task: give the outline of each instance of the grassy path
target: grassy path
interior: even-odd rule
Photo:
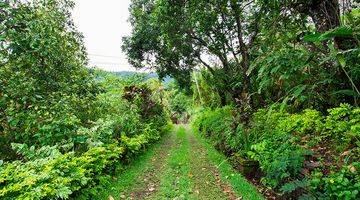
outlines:
[[[214,149],[203,139],[199,136],[192,133],[187,127],[179,126],[172,133],[166,136],[160,144],[152,148],[140,157],[127,169],[120,173],[106,190],[101,191],[96,199],[135,199],[156,199],[180,200],[184,199],[205,200],[223,200],[227,199],[232,200],[252,200],[263,199],[261,195],[257,193],[256,188],[249,183],[239,174],[235,172],[225,158]]]

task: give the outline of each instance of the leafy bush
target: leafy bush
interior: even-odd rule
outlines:
[[[285,192],[292,192],[300,188],[305,188],[310,191],[308,195],[317,197],[321,193],[323,198],[355,199],[359,197],[358,191],[359,179],[358,168],[360,143],[359,126],[359,108],[354,108],[347,104],[343,104],[336,108],[329,109],[327,117],[315,110],[307,109],[300,113],[291,114],[274,106],[269,109],[261,109],[253,114],[249,130],[241,124],[237,124],[238,120],[235,108],[227,107],[213,110],[203,109],[198,112],[193,120],[193,127],[212,140],[218,148],[229,155],[235,153],[245,159],[258,161],[262,174],[261,183],[268,187]],[[336,181],[340,184],[329,184],[329,181]],[[320,173],[315,173],[316,169]]]
[[[230,106],[219,108],[213,110],[209,109],[202,109],[196,112],[192,120],[192,124],[193,128],[212,140],[216,148],[228,155],[232,155],[236,153],[242,154],[242,156],[246,156],[246,152],[250,150],[251,144],[255,143],[258,139],[258,135],[253,132],[248,131],[243,124],[239,123],[239,118],[240,116],[236,109]]]
[[[118,147],[116,144],[99,147],[94,147],[80,156],[77,155],[73,152],[62,154],[55,149],[47,148],[49,156],[39,158],[26,162],[18,161],[6,164],[6,165],[0,168],[0,197],[3,199],[11,199],[15,198],[20,199],[62,199],[67,198],[74,192],[89,184],[94,184],[99,175],[103,174],[107,168],[112,167],[118,160],[124,151],[124,147]],[[35,152],[39,154],[46,149],[42,149]]]
[[[183,115],[187,114],[188,108],[190,107],[190,103],[188,95],[187,97],[183,92],[175,92],[175,93],[170,95],[169,100],[169,105],[170,109],[174,114],[178,115],[178,118],[182,118],[183,116]]]
[[[254,131],[261,135],[261,142],[252,146],[252,150],[249,154],[251,158],[258,160],[262,169],[266,175],[263,181],[273,187],[277,187],[280,183],[288,178],[295,179],[299,176],[299,172],[304,166],[305,157],[311,155],[310,147],[322,146],[325,145],[336,151],[332,152],[335,158],[330,158],[336,160],[344,150],[354,150],[349,158],[356,159],[356,154],[358,146],[354,146],[359,140],[359,133],[357,129],[359,122],[358,108],[354,109],[347,104],[343,104],[337,108],[329,109],[329,115],[325,117],[318,111],[308,109],[298,114],[291,114],[281,111],[271,110],[260,110],[254,114],[253,121],[253,127],[252,131]]]
[[[223,108],[212,110],[207,109],[202,111],[199,115],[194,118],[193,124],[198,130],[206,136],[210,138],[215,143],[215,147],[225,153],[228,153],[229,150],[231,150],[230,145],[227,141],[232,140],[231,142],[235,147],[240,144],[240,141],[236,141],[236,139],[231,137],[235,131],[232,128],[232,124],[235,122],[232,113],[232,107],[223,107]]]
[[[275,188],[282,184],[282,182],[295,177],[298,175],[303,165],[305,159],[304,156],[308,154],[304,149],[294,143],[294,141],[290,138],[280,134],[281,135],[273,135],[270,140],[270,137],[259,143],[252,145],[251,149],[248,153],[249,157],[254,160],[259,161],[260,167],[265,174],[261,181],[264,185],[269,186]]]
[[[326,175],[320,172],[315,172],[310,182],[310,187],[312,190],[314,196],[321,199],[359,199],[360,195],[360,172],[359,174],[360,166],[360,162],[355,162],[350,165],[343,166],[340,171],[331,173]]]
[[[360,147],[360,108],[353,109],[350,105],[346,104],[342,104],[341,106],[337,108],[329,109],[329,115],[325,118],[323,128],[321,134],[326,140],[331,140],[334,145],[334,148],[340,151],[344,151],[349,147],[354,145]]]
[[[123,85],[119,91],[117,87],[110,87],[98,96],[97,104],[101,106],[99,118],[96,122],[92,122],[89,127],[79,126],[76,132],[72,133],[73,139],[68,141],[64,144],[59,143],[55,146],[42,146],[37,148],[38,145],[17,144],[13,143],[12,147],[21,160],[3,163],[0,167],[0,198],[7,199],[17,198],[22,199],[53,199],[68,198],[72,195],[82,195],[91,198],[91,193],[87,190],[86,194],[82,193],[81,189],[93,187],[99,183],[107,174],[111,174],[116,165],[122,162],[126,162],[144,149],[149,144],[156,141],[161,137],[163,133],[169,131],[168,126],[168,121],[162,106],[157,99],[153,99],[151,95],[151,91],[144,90],[139,94],[135,92],[134,97],[137,101],[128,101],[123,98],[125,92],[121,91],[127,87]],[[117,79],[116,83],[122,83],[121,79]],[[102,81],[107,81],[109,77],[105,77]],[[132,87],[146,87],[146,85]],[[146,95],[142,92],[147,91]]]
[[[167,102],[171,118],[175,124],[180,122],[187,123],[191,109],[191,98],[189,94],[183,89],[180,89],[180,86],[174,81],[169,84],[168,84],[165,90],[166,90],[166,102]]]

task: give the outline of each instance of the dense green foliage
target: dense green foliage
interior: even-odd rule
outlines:
[[[340,10],[341,4],[337,1],[299,1],[295,0],[283,1],[252,1],[218,0],[205,1],[135,0],[130,7],[131,14],[130,21],[133,26],[132,36],[125,38],[123,48],[127,53],[130,63],[139,68],[151,66],[162,74],[170,74],[185,85],[191,85],[189,72],[199,68],[204,68],[211,75],[210,82],[216,88],[215,92],[220,96],[221,104],[234,103],[240,106],[245,110],[260,108],[265,105],[280,101],[290,102],[300,109],[311,106],[317,107],[323,111],[342,102],[355,103],[359,102],[359,65],[357,57],[359,53],[359,10],[351,10],[349,1],[343,9],[343,15],[340,19]]]
[[[228,107],[212,110],[206,110],[198,112],[193,121],[193,126],[203,134],[211,139],[219,150],[230,156],[239,163],[243,160],[253,160],[258,162],[261,170],[264,175],[261,179],[262,184],[286,193],[293,192],[302,188],[308,191],[307,195],[316,198],[334,198],[355,199],[359,197],[359,173],[360,133],[359,129],[360,115],[359,108],[354,108],[344,103],[341,107],[330,109],[325,117],[318,111],[309,109],[297,114],[290,114],[278,108],[260,110],[253,115],[250,127],[246,128],[241,124],[236,125],[238,114],[235,109]]]
[[[15,1],[1,2],[0,23],[0,135],[0,199],[65,199],[76,196],[89,199],[96,191],[95,186],[112,174],[119,163],[126,163],[137,154],[145,149],[147,145],[158,140],[168,129],[168,118],[161,99],[152,92],[161,87],[148,80],[145,83],[140,75],[123,78],[104,72],[86,69],[87,59],[81,36],[76,30],[70,15],[73,2],[65,0],[36,0],[31,2]]]
[[[78,126],[76,132],[73,134],[77,136],[76,143],[70,141],[64,144],[60,143],[54,146],[50,146],[32,145],[12,143],[12,147],[21,159],[19,161],[3,163],[0,169],[0,196],[6,199],[19,198],[39,199],[46,198],[65,198],[82,188],[90,188],[106,177],[106,174],[112,173],[116,166],[120,162],[126,162],[143,149],[146,145],[159,139],[162,134],[167,131],[167,118],[160,104],[149,96],[143,99],[145,93],[131,93],[137,103],[129,101],[123,98],[126,80],[124,82],[111,74],[99,83],[107,86],[102,93],[98,95],[97,102],[100,107],[94,107],[93,110],[98,110],[99,114],[97,121],[92,122],[87,126]],[[74,194],[90,197],[93,191],[91,189],[87,189]],[[145,84],[138,86],[132,86],[130,87],[148,88]],[[150,95],[149,91],[145,89],[147,95]]]
[[[0,189],[0,196],[4,199],[30,199],[67,198],[74,192],[87,185],[92,185],[96,183],[95,181],[100,178],[105,169],[113,166],[123,153],[124,149],[115,145],[92,148],[80,156],[76,156],[73,151],[62,155],[56,148],[43,147],[35,152],[27,151],[28,155],[31,153],[37,157],[32,156],[30,161],[24,163],[19,161],[7,164],[0,171],[0,183],[3,185]]]
[[[127,163],[150,144],[158,140],[169,128],[168,121],[187,123],[190,114],[194,114],[192,121],[194,129],[213,142],[214,146],[230,158],[235,168],[240,170],[264,191],[269,191],[275,197],[293,199],[360,199],[360,112],[359,108],[360,94],[360,18],[359,1],[347,0],[277,0],[271,1],[229,0],[132,0],[130,8],[130,22],[133,28],[131,36],[124,38],[122,47],[132,65],[137,68],[155,69],[161,79],[169,75],[177,81],[164,87],[160,80],[146,78],[140,74],[124,77],[87,68],[87,57],[82,35],[77,31],[70,14],[75,3],[70,0],[36,0],[30,1],[12,0],[0,2],[0,199],[64,199],[76,197],[83,199],[92,199],[100,183],[108,181],[120,164]],[[180,149],[178,164],[182,162],[189,142]],[[185,180],[189,174],[187,165],[182,176]]]
[[[130,63],[137,68],[151,67],[160,73],[172,75],[183,87],[192,89],[194,107],[197,111],[193,120],[194,128],[214,142],[216,148],[232,158],[235,167],[251,173],[251,180],[256,179],[261,187],[270,188],[274,192],[287,198],[304,197],[326,199],[359,199],[359,125],[360,69],[359,55],[360,21],[359,2],[348,0],[341,1],[333,0],[240,1],[236,0],[133,0],[130,9],[130,21],[133,27],[132,34],[124,39],[123,50],[127,53]]]
[[[211,138],[214,142],[215,147],[225,153],[229,155],[241,149],[246,149],[247,139],[243,133],[241,124],[236,125],[236,116],[235,111],[230,107],[223,107],[223,108],[212,110],[207,109],[199,112],[195,117],[193,121],[194,126],[202,133]]]
[[[84,66],[87,62],[82,41],[82,36],[75,30],[69,17],[69,9],[74,5],[67,1],[42,1],[31,3],[21,3],[17,1],[13,4],[1,3],[2,16],[0,46],[1,56],[0,81],[1,85],[0,100],[0,127],[1,154],[0,159],[8,159],[14,156],[10,151],[10,142],[24,143],[30,145],[52,145],[76,140],[76,131],[78,127],[90,120],[94,120],[96,115],[91,108],[95,102],[95,97],[100,88],[96,84],[92,76]]]
[[[171,82],[166,89],[166,97],[168,104],[170,114],[172,119],[174,123],[178,123],[182,122],[183,123],[187,123],[192,106],[192,104],[191,100],[189,96],[185,91],[180,89],[176,82]]]
[[[355,60],[358,54],[359,38],[358,30],[359,22],[359,13],[356,7],[358,3],[351,1],[326,1],[322,0],[253,1],[219,0],[204,1],[160,0],[133,0],[130,9],[131,14],[130,18],[133,28],[131,36],[124,38],[123,50],[127,53],[130,63],[139,68],[152,67],[162,74],[170,74],[176,78],[182,83],[189,85],[190,72],[199,67],[207,69],[214,77],[222,103],[226,103],[226,93],[230,94],[232,101],[241,100],[242,105],[248,103],[255,108],[264,104],[291,98],[294,103],[309,105],[310,92],[317,94],[310,105],[321,106],[325,104],[335,105],[345,100],[351,102],[358,101],[358,90],[359,77],[358,64]]]

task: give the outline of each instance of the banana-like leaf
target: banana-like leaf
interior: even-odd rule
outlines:
[[[335,37],[351,37],[353,34],[353,30],[349,27],[342,26],[331,30],[321,34],[322,33],[317,33],[311,34],[304,36],[303,40],[307,42],[320,42],[331,39]]]

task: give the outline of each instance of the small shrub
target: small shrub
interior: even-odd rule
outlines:
[[[334,172],[329,173],[331,174],[325,175],[320,172],[314,172],[311,179],[310,183],[310,187],[312,191],[312,195],[320,199],[350,199],[348,200],[355,199],[360,199],[360,162],[355,162],[350,165],[344,165],[340,171]]]
[[[58,151],[50,156],[39,158],[26,162],[17,161],[15,162],[5,164],[0,170],[0,197],[3,199],[11,199],[15,198],[20,199],[64,199],[69,197],[73,192],[78,190],[87,185],[95,184],[99,176],[105,172],[107,168],[113,166],[116,161],[117,163],[124,150],[124,148],[113,145],[107,145],[105,146],[92,148],[81,156],[78,156],[73,152],[62,154]],[[57,151],[50,147],[47,150]],[[40,154],[44,149],[36,151]]]

